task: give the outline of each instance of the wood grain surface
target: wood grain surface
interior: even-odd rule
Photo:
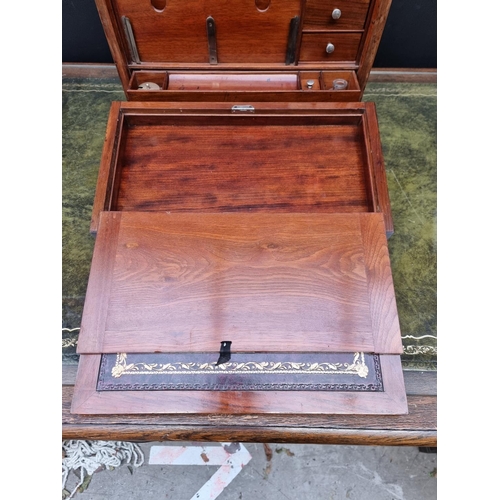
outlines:
[[[144,63],[159,62],[208,63],[209,59],[207,36],[206,19],[210,16],[214,19],[216,27],[217,57],[219,62],[270,63],[285,63],[290,21],[293,17],[300,15],[301,7],[301,0],[273,0],[270,8],[264,12],[257,10],[255,0],[224,0],[199,2],[199,0],[169,0],[164,10],[160,12],[152,8],[150,0],[117,0],[113,2],[117,18],[127,16],[131,22],[140,58]]]
[[[402,347],[382,214],[180,214],[133,212],[103,212],[96,242],[78,346],[78,353],[219,351],[221,341],[231,340],[234,352],[257,351],[308,351],[402,353]]]
[[[377,52],[392,2],[392,0],[372,0],[370,8],[370,13],[367,21],[360,46],[359,58],[360,62],[358,73],[358,79],[362,92],[364,92]]]
[[[123,133],[122,129],[123,125],[123,116],[120,111],[120,103],[116,101],[111,104],[101,158],[100,168],[97,181],[91,218],[90,233],[96,233],[98,225],[100,213],[103,209],[109,209],[109,200],[113,199],[113,185],[119,184],[119,174],[116,170],[117,161],[116,152],[120,150],[119,146]]]
[[[98,332],[105,332],[108,313],[108,304],[107,300],[111,293],[111,288],[113,284],[113,269],[118,243],[121,213],[108,212],[109,217],[102,217],[94,249],[89,280],[89,285],[84,306],[84,320],[82,320],[79,336],[79,343],[82,349],[92,352],[100,352],[103,347],[104,336]]]
[[[193,118],[182,117],[172,121],[169,125],[136,125],[128,127],[123,142],[123,153],[119,166],[121,177],[115,203],[111,206],[116,210],[221,211],[245,210],[250,211],[276,209],[281,211],[368,212],[371,208],[366,184],[362,129],[359,124],[345,125],[318,119],[305,120],[299,116],[286,121],[240,117],[228,117],[222,121],[215,118],[205,119],[200,124]]]

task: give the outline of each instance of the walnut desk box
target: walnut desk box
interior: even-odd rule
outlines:
[[[80,360],[71,412],[79,414],[214,414],[218,415],[271,414],[407,414],[407,404],[400,358],[402,344],[387,244],[393,225],[375,108],[372,103],[360,103],[391,2],[378,0],[97,0],[98,9],[128,101],[112,103],[90,225],[96,239],[78,345]]]

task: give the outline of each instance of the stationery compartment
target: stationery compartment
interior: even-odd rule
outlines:
[[[392,231],[385,173],[373,159],[372,149],[381,151],[374,116],[364,105],[346,104],[333,109],[317,104],[320,109],[289,104],[289,109],[268,103],[238,109],[220,102],[204,113],[194,105],[184,104],[179,110],[172,104],[149,106],[121,103],[112,110],[110,123],[118,125],[103,154],[93,213],[92,230],[96,231],[99,213],[104,210],[119,211],[176,212],[259,212],[263,211],[324,213],[331,212],[384,212],[387,218],[388,232]]]
[[[297,70],[317,71],[326,70],[355,71],[360,90],[357,94],[349,94],[348,98],[359,101],[366,85],[389,10],[390,0],[228,0],[221,1],[175,0],[159,2],[148,0],[95,0],[109,46],[128,101],[146,101],[185,102],[190,101],[225,102],[245,100],[249,102],[348,102],[345,95],[339,93],[302,91],[299,80],[296,86],[293,78],[299,76]],[[166,72],[174,81],[154,82],[160,87],[143,92],[134,78],[134,72]],[[270,81],[262,79],[272,74]],[[283,77],[281,81],[277,76],[280,72]]]
[[[301,71],[299,74],[301,90],[311,93],[321,92],[332,94],[332,100],[340,101],[353,102],[359,99],[361,92],[358,80],[354,71]]]
[[[168,91],[210,91],[233,90],[247,91],[256,90],[297,90],[298,86],[298,78],[296,73],[205,73],[187,72],[183,73],[171,72],[169,78]]]
[[[298,101],[315,102],[333,101],[354,102],[359,100],[361,92],[355,71],[330,71],[333,79],[338,72],[338,78],[344,78],[349,82],[343,92],[337,90],[332,94],[333,88],[321,80],[322,71],[254,72],[213,72],[191,71],[142,71],[133,72],[126,94],[129,100],[146,102],[153,101],[169,101],[186,102],[194,100],[214,102],[218,101],[251,102],[294,102]],[[307,83],[314,79],[312,87]]]

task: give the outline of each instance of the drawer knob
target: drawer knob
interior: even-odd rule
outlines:
[[[329,54],[333,53],[333,52],[335,48],[333,44],[332,43],[328,43],[326,47],[326,52]]]
[[[336,8],[336,9],[333,10],[332,15],[333,20],[338,20],[341,16],[341,10]]]

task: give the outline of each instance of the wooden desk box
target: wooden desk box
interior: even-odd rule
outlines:
[[[83,414],[144,413],[255,414],[407,413],[407,406],[400,359],[402,347],[386,238],[394,232],[374,104],[360,102],[390,2],[358,0],[327,6],[328,2],[275,0],[216,1],[100,0],[96,1],[128,100],[137,102],[112,103],[90,225],[96,241],[78,344],[80,362],[71,412]],[[336,79],[343,80],[344,90],[334,90]],[[317,48],[326,42],[324,53]]]

